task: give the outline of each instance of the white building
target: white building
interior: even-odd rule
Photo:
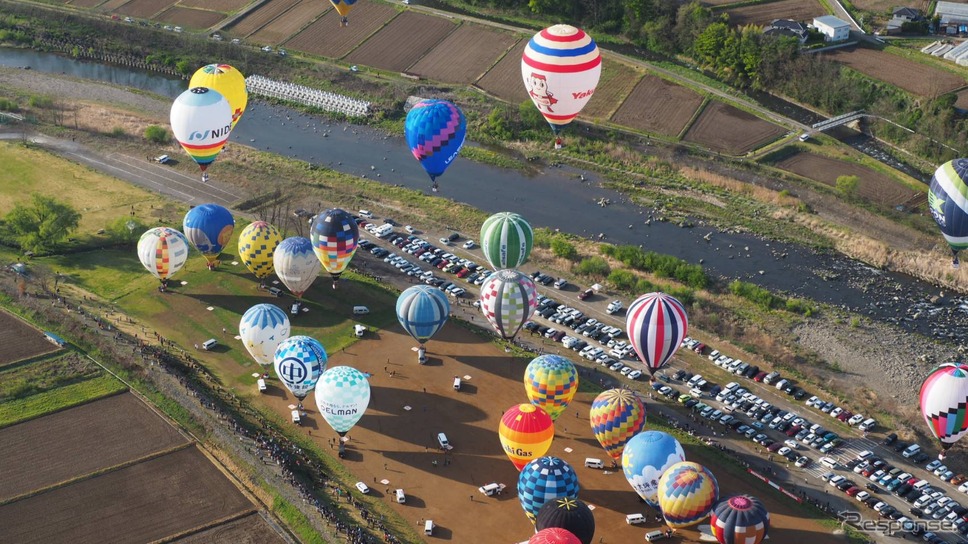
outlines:
[[[830,15],[824,16],[813,18],[813,27],[823,34],[826,42],[834,42],[847,40],[849,37],[850,27],[849,23]]]

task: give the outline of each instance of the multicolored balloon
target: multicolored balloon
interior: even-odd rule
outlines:
[[[435,191],[437,186],[436,177],[442,175],[457,156],[464,142],[466,134],[466,119],[458,107],[448,101],[432,99],[422,100],[413,106],[407,115],[405,123],[405,136],[413,156],[418,160],[432,180]]]
[[[763,504],[757,499],[751,496],[738,495],[722,501],[713,509],[710,520],[711,532],[720,544],[759,544],[763,542],[768,534],[770,523],[769,514]]]
[[[666,364],[680,347],[683,340],[687,334],[688,320],[684,307],[678,300],[671,296],[660,292],[653,292],[641,296],[630,305],[627,311],[626,325],[630,343],[641,360],[652,375]]]
[[[282,241],[277,247],[273,257],[275,273],[283,283],[297,298],[301,298],[318,276],[322,268],[321,264],[314,252],[312,244],[309,239],[302,237],[291,237]]]
[[[581,544],[581,541],[573,534],[567,530],[555,527],[550,527],[537,532],[529,539],[528,544]]]
[[[405,331],[421,344],[425,343],[437,333],[448,320],[450,312],[450,305],[449,301],[442,291],[427,285],[415,285],[402,292],[396,301],[396,312],[398,320]]]
[[[938,225],[953,254],[953,267],[958,269],[959,265],[958,251],[968,248],[968,181],[968,158],[959,158],[945,163],[936,170],[930,182],[928,194],[928,205],[932,216]]]
[[[591,510],[586,503],[576,498],[563,498],[548,502],[539,510],[535,525],[538,531],[554,527],[564,529],[577,537],[582,544],[591,544],[595,530],[595,521]]]
[[[258,279],[263,280],[271,275],[274,271],[273,255],[276,249],[283,239],[275,227],[264,221],[255,221],[244,228],[240,234],[238,242],[239,256],[243,263]]]
[[[528,261],[533,245],[533,230],[529,223],[520,215],[509,212],[501,212],[491,216],[483,222],[480,233],[480,244],[485,258],[494,269],[516,269]]]
[[[524,377],[525,390],[531,403],[542,408],[554,421],[565,411],[578,389],[578,373],[573,363],[566,358],[557,355],[545,354],[534,358],[527,366]]]
[[[340,436],[344,436],[362,417],[370,401],[370,387],[365,374],[354,368],[346,366],[337,366],[324,371],[315,388],[315,399],[317,407],[320,413],[327,422]]]
[[[183,267],[187,260],[189,252],[189,243],[187,239],[180,231],[167,227],[155,227],[142,234],[137,245],[139,259],[144,267],[154,276],[164,283]]]
[[[245,78],[238,70],[227,64],[210,64],[198,69],[193,75],[189,83],[189,88],[204,87],[214,90],[223,95],[228,102],[232,111],[232,129],[238,123],[247,106],[247,90]]]
[[[344,27],[348,25],[348,20],[347,15],[354,6],[357,0],[330,0],[331,3],[340,16],[341,16],[340,27]]]
[[[555,133],[574,119],[593,95],[600,79],[602,59],[595,41],[582,30],[569,25],[559,24],[545,29],[534,35],[523,52],[521,66],[522,77],[528,93],[535,105],[548,122]]]
[[[235,226],[235,221],[230,212],[223,206],[211,203],[194,206],[186,214],[183,221],[184,233],[189,242],[205,257],[209,264],[215,263],[226,245],[230,242]]]
[[[561,498],[577,498],[579,490],[578,476],[570,465],[562,459],[552,456],[544,456],[533,460],[526,464],[520,473],[517,487],[519,500],[528,518],[534,523],[537,515],[542,506],[549,501]]]
[[[481,311],[494,330],[505,339],[512,339],[521,328],[533,315],[537,306],[537,290],[531,278],[516,270],[498,270],[487,278],[481,286]]]
[[[613,458],[616,463],[621,461],[623,450],[630,439],[644,428],[646,421],[646,406],[632,390],[616,388],[604,391],[596,397],[590,410],[590,424],[596,438],[609,455]]]
[[[334,290],[341,274],[347,268],[357,249],[360,236],[358,226],[353,217],[342,209],[334,208],[317,215],[310,229],[310,239],[315,253],[322,265],[330,274],[333,280]]]
[[[630,485],[645,502],[656,509],[659,505],[657,494],[658,482],[665,470],[675,464],[686,460],[684,451],[680,443],[670,435],[664,432],[649,430],[637,434],[630,439],[625,446],[622,456],[622,465],[624,473]]]
[[[281,343],[290,337],[290,321],[285,312],[273,304],[258,304],[248,309],[241,318],[239,328],[239,335],[247,350],[256,362],[262,365],[269,365],[273,363],[276,350]]]
[[[550,447],[554,434],[554,424],[550,416],[541,409],[531,404],[518,404],[506,410],[501,420],[498,433],[503,449],[516,468],[521,471],[528,462],[545,454]]]
[[[170,120],[174,137],[188,154],[199,166],[203,172],[215,160],[229,138],[233,121],[232,109],[225,97],[218,92],[206,87],[193,87],[183,92],[173,103],[170,114]]]
[[[713,474],[705,467],[696,463],[685,461],[669,467],[660,478],[658,488],[658,501],[666,523],[674,529],[694,525],[709,516],[719,497],[719,486]]]
[[[280,343],[274,354],[274,365],[276,373],[279,378],[300,402],[313,390],[320,376],[326,368],[328,357],[322,344],[313,338],[306,336],[293,336]]]
[[[923,382],[920,391],[920,404],[921,412],[930,431],[940,442],[942,450],[940,458],[943,458],[948,449],[968,433],[968,365],[961,363],[945,363],[933,370]]]

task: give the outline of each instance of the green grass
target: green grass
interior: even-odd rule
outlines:
[[[128,389],[125,385],[109,375],[103,374],[97,377],[58,388],[24,398],[0,404],[0,428],[82,404],[120,392]]]
[[[272,512],[282,519],[291,530],[299,536],[301,542],[311,544],[326,544],[326,540],[314,529],[310,521],[301,511],[281,497],[279,494],[273,491],[273,503],[271,508]]]

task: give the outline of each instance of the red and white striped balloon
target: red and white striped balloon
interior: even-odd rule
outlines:
[[[652,374],[663,367],[679,348],[687,333],[688,319],[683,305],[672,296],[659,292],[653,292],[641,296],[629,306],[627,313],[627,332],[631,344],[640,358]]]

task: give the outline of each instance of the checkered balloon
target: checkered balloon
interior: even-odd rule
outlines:
[[[493,329],[505,339],[513,338],[524,324],[533,314],[537,306],[537,291],[532,279],[517,270],[498,270],[487,278],[481,286],[481,309]]]
[[[324,372],[316,385],[315,400],[320,413],[331,427],[341,436],[345,435],[362,417],[370,401],[370,386],[365,375],[357,369],[345,366],[339,366],[328,369]]]
[[[532,403],[542,408],[555,420],[563,413],[574,396],[578,388],[578,374],[573,363],[569,359],[556,355],[546,354],[539,356],[531,361],[525,370],[524,383],[527,395]]]
[[[545,503],[556,499],[569,497],[574,498],[578,497],[579,487],[577,474],[568,463],[561,459],[553,456],[545,456],[536,459],[525,465],[520,474],[517,488],[519,500],[528,518],[534,523],[538,512]]]
[[[245,227],[240,234],[238,244],[240,258],[249,271],[253,273],[260,280],[269,277],[274,271],[273,256],[276,248],[283,239],[275,227],[264,221],[256,221]]]

